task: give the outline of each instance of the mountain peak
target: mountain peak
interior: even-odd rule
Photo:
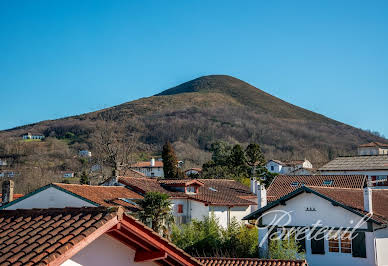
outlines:
[[[252,93],[254,90],[258,91],[258,89],[251,85],[241,80],[231,76],[225,75],[210,75],[206,76],[203,76],[190,81],[184,83],[172,88],[166,90],[156,95],[157,96],[168,95],[172,95],[184,93],[203,92],[213,92],[224,93],[228,94],[232,96],[236,94],[237,91],[244,90],[250,90]]]

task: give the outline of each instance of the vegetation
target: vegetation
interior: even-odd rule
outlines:
[[[164,146],[163,147],[162,153],[163,165],[164,177],[167,178],[172,179],[177,178],[181,178],[183,177],[183,173],[178,166],[178,161],[173,148],[170,142],[166,142]]]
[[[80,184],[90,184],[90,180],[86,172],[84,171],[83,171],[80,177]]]
[[[279,240],[271,240],[269,246],[269,257],[272,259],[296,260],[300,260],[305,259],[305,255],[304,251],[301,251],[301,247],[297,244],[297,241],[295,241],[295,238],[290,236],[290,237],[285,239]]]
[[[145,195],[143,200],[139,201],[138,205],[141,209],[138,213],[139,219],[145,224],[161,235],[168,238],[174,219],[171,213],[171,203],[168,195],[158,192],[150,192]]]
[[[219,224],[217,219],[213,215],[206,218],[202,221],[193,220],[192,222],[179,226],[174,226],[172,231],[171,238],[172,242],[193,256],[224,257],[258,257],[258,246],[257,229],[243,224],[239,224],[236,220],[232,220],[230,226],[226,229],[222,228]]]
[[[249,185],[249,178],[256,178],[263,181],[268,186],[275,175],[268,172],[265,166],[266,160],[265,162],[264,156],[258,144],[254,143],[249,144],[245,150],[238,144],[232,146],[225,142],[216,142],[211,145],[210,151],[212,151],[212,159],[203,165],[203,171],[202,176],[205,178],[226,178],[235,180]]]
[[[170,141],[178,159],[185,161],[185,168],[198,167],[210,161],[212,156],[212,143],[219,141],[237,144],[244,148],[250,143],[259,143],[265,158],[283,160],[308,158],[316,168],[339,155],[355,155],[357,145],[371,141],[388,142],[378,134],[360,130],[285,102],[233,77],[225,76],[207,76],[193,80],[161,93],[160,95],[141,99],[91,113],[55,120],[45,121],[0,132],[0,158],[9,158],[9,168],[17,170],[20,174],[15,180],[16,190],[21,193],[25,193],[51,182],[59,182],[61,178],[58,172],[71,170],[80,173],[92,164],[101,164],[104,170],[95,175],[88,172],[92,184],[96,184],[123,166],[132,162],[160,154],[166,141]],[[22,142],[20,135],[29,131],[44,134],[46,138],[42,141]],[[92,150],[92,161],[88,161],[86,166],[82,166],[76,158],[79,150]],[[222,176],[228,177],[228,170],[216,163],[218,169],[211,167],[218,172],[227,171]],[[235,150],[235,156],[241,151]]]

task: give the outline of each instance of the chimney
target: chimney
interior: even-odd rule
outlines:
[[[2,203],[3,205],[8,203],[12,201],[13,199],[14,182],[11,180],[7,180],[9,181],[4,181],[2,184]]]
[[[369,213],[373,213],[373,209],[372,194],[372,189],[369,187],[365,187],[364,190],[363,194],[364,202],[364,210]]]
[[[256,178],[250,178],[250,187],[251,193],[256,194],[257,194],[257,182]]]
[[[258,205],[258,209],[259,209],[266,206],[267,204],[267,199],[266,190],[265,186],[261,184],[257,184],[257,189]]]
[[[153,157],[151,160],[151,167],[154,167],[155,165],[155,160]]]

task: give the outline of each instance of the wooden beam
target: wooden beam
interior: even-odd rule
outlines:
[[[136,250],[134,261],[137,262],[147,262],[151,261],[160,260],[167,258],[167,253],[164,251],[148,251],[141,249],[137,249],[139,250]]]

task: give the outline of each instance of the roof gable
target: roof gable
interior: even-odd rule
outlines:
[[[42,209],[4,211],[0,212],[0,264],[4,265],[41,263],[46,264],[59,265],[67,260],[100,236],[106,234],[126,244],[136,250],[135,260],[140,261],[144,259],[143,254],[155,255],[154,259],[162,263],[177,265],[201,265],[198,261],[130,216],[125,214],[122,208],[89,207],[84,208]]]

